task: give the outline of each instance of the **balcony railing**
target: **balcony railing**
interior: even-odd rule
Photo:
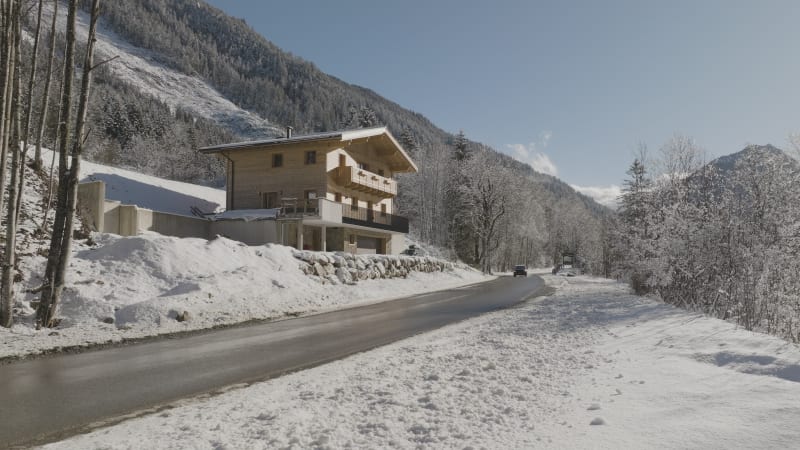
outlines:
[[[341,204],[324,198],[312,199],[298,199],[288,198],[282,200],[282,205],[280,208],[279,216],[285,218],[299,218],[304,217],[317,218],[325,221],[337,223],[342,223],[342,211]]]
[[[403,233],[408,233],[409,229],[409,222],[407,218],[366,208],[354,208],[350,205],[342,204],[342,222],[346,224],[358,225],[385,230]]]
[[[331,172],[336,183],[344,187],[355,190],[386,198],[397,196],[397,182],[390,178],[384,177],[368,171],[351,166],[341,166],[332,170]]]
[[[407,218],[400,216],[382,212],[377,210],[359,207],[354,209],[352,205],[335,202],[323,198],[306,200],[300,199],[282,199],[282,205],[279,212],[279,218],[315,218],[330,222],[356,225],[402,233],[409,233],[409,222]]]

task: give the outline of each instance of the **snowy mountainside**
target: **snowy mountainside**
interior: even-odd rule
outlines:
[[[726,191],[731,191],[743,194],[753,182],[763,185],[758,190],[773,188],[782,190],[800,190],[800,163],[782,150],[768,144],[766,145],[750,145],[738,152],[720,157],[707,164],[706,169],[711,168],[718,178],[716,194],[720,195]],[[689,177],[690,181],[699,181],[706,170],[702,169]],[[777,182],[785,183],[784,187],[778,189]]]
[[[105,65],[116,77],[134,86],[144,94],[154,97],[168,104],[172,110],[179,108],[201,117],[215,121],[243,138],[261,138],[278,136],[283,132],[281,127],[271,123],[252,112],[240,108],[207,83],[196,77],[185,74],[157,62],[158,58],[153,52],[134,46],[123,39],[101,21],[97,27],[96,60],[101,61],[116,58]],[[77,32],[79,41],[85,41],[88,34],[89,17],[85,11],[79,11],[77,23]],[[66,23],[66,6],[62,4],[59,8],[59,26],[62,30]],[[45,15],[48,21],[52,16],[52,4],[46,3]]]
[[[769,144],[765,145],[750,145],[738,152],[728,155],[722,156],[709,163],[724,173],[732,171],[740,164],[746,164],[752,162],[760,162],[764,164],[770,163],[779,165],[795,171],[800,171],[800,164],[790,156],[783,151]]]

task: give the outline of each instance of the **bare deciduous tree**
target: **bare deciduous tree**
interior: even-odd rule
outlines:
[[[71,248],[81,158],[84,141],[84,133],[93,66],[93,58],[97,20],[99,16],[99,0],[93,0],[85,58],[83,64],[83,74],[75,128],[74,138],[70,138],[71,134],[69,127],[71,87],[73,80],[75,44],[75,25],[77,10],[77,0],[71,0],[69,4],[67,26],[67,52],[65,56],[65,83],[62,98],[62,119],[60,137],[60,157],[58,203],[45,274],[41,300],[37,313],[37,323],[41,326],[54,326],[54,316],[63,290]],[[71,163],[67,169],[67,151],[70,151]]]

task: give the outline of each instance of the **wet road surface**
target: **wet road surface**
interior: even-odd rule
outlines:
[[[344,310],[276,322],[230,328],[71,355],[62,355],[0,365],[0,447],[37,444],[60,439],[111,422],[120,417],[164,405],[180,399],[216,391],[228,386],[273,378],[289,372],[318,365],[490,311],[509,307],[543,292],[544,283],[539,277],[531,276],[526,278],[499,277],[495,280],[465,287],[425,294]]]

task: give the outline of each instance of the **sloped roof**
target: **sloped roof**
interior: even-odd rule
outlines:
[[[300,143],[319,141],[330,141],[346,143],[377,137],[385,137],[395,153],[395,159],[402,162],[396,172],[415,172],[419,169],[395,138],[391,134],[386,127],[369,128],[293,136],[289,138],[276,138],[254,141],[246,141],[198,148],[200,152],[210,154],[241,150],[269,148]]]

